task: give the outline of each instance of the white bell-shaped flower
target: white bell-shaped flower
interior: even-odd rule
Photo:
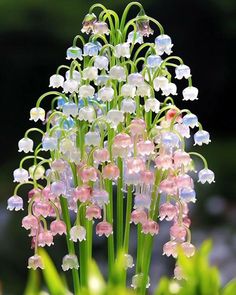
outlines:
[[[98,92],[98,98],[102,100],[104,102],[108,102],[112,101],[112,100],[114,97],[114,89],[112,87],[104,86],[106,87],[102,87]]]
[[[151,111],[157,113],[158,113],[160,109],[160,102],[155,98],[150,98],[146,100],[145,103],[144,108],[146,113],[147,112]]]
[[[34,120],[32,121],[37,122],[39,120],[44,121],[45,119],[45,110],[43,108],[39,107],[34,107],[36,108],[32,108],[30,111],[30,120]]]
[[[70,70],[67,70],[65,74],[66,80],[69,80],[70,78],[74,80],[75,80],[80,83],[81,79],[81,75],[79,71],[73,70],[72,74],[72,78],[71,75]]]
[[[23,208],[23,200],[20,196],[16,195],[12,196],[8,199],[7,204],[7,210],[13,211],[13,210],[17,211],[21,210],[25,210]]]
[[[108,66],[109,62],[108,58],[104,56],[98,56],[95,58],[94,65],[95,67],[100,70],[104,70],[102,69],[108,70]]]
[[[201,146],[203,144],[207,144],[211,142],[209,133],[207,131],[203,130],[201,130],[197,131],[194,135],[194,145],[197,145]]]
[[[57,149],[58,140],[57,137],[45,135],[42,140],[42,150],[45,151],[53,151]]]
[[[169,83],[168,79],[164,76],[160,76],[156,77],[153,81],[153,83],[155,91],[159,91],[161,89],[162,91],[167,87]]]
[[[190,68],[186,65],[182,64],[178,66],[175,69],[175,74],[176,74],[175,78],[180,80],[181,79],[183,78],[188,79],[190,76],[191,78],[191,73]]]
[[[80,162],[81,158],[81,153],[79,149],[74,146],[70,151],[70,152],[66,154],[70,162],[72,162],[76,164],[77,166]]]
[[[183,93],[183,100],[186,101],[191,100],[189,101],[198,100],[198,92],[199,92],[197,88],[192,86],[188,86],[190,87],[185,88],[182,93]]]
[[[34,144],[32,139],[25,137],[26,138],[22,138],[18,143],[19,152],[23,152],[22,151],[26,153],[33,152],[33,144]]]
[[[138,96],[145,97],[145,96],[150,97],[151,95],[151,89],[149,84],[147,83],[143,83],[139,85],[138,86],[136,92],[137,97]]]
[[[156,36],[155,42],[156,50],[158,55],[162,55],[164,53],[168,54],[169,56],[172,52],[172,50],[171,50],[173,46],[171,39],[168,35],[162,34],[157,37]]]
[[[128,84],[135,86],[139,86],[139,85],[144,83],[144,76],[143,78],[142,74],[138,73],[131,73],[133,74],[129,74],[127,78]]]
[[[72,254],[68,254],[64,256],[62,262],[62,267],[63,271],[68,271],[70,269],[76,269],[76,271],[79,267],[78,259],[76,255]]]
[[[86,230],[83,226],[77,225],[72,227],[71,226],[70,233],[70,240],[74,241],[72,242],[77,242],[79,240],[80,242],[84,240],[86,240]]]
[[[82,107],[79,111],[79,115],[78,117],[82,122],[82,120],[87,121],[90,123],[93,122],[96,117],[95,111],[93,107],[89,106],[84,106],[86,107]]]
[[[94,87],[93,87],[90,85],[84,85],[80,87],[79,92],[79,96],[83,98],[92,97],[94,96],[95,91]]]
[[[121,43],[123,44],[119,44],[114,47],[114,56],[118,58],[124,57],[129,58],[130,58],[130,44],[128,43]]]
[[[127,43],[135,44],[139,43],[137,44],[141,44],[145,41],[143,41],[143,37],[141,33],[138,31],[134,32],[136,31],[132,31],[128,34]]]
[[[113,66],[110,70],[109,75],[111,79],[118,80],[119,82],[127,80],[126,79],[126,73],[124,67],[120,66]]]
[[[123,111],[125,113],[131,113],[129,114],[135,113],[136,109],[136,103],[133,99],[129,98],[126,98],[122,100],[121,103],[121,111]]]
[[[13,173],[14,178],[14,182],[24,183],[28,181],[29,177],[28,171],[27,170],[22,168],[17,168],[19,169],[15,169]]]
[[[63,76],[58,74],[55,74],[51,76],[50,79],[49,87],[56,88],[63,87],[64,79],[64,77]]]
[[[29,174],[31,179],[38,180],[43,178],[44,177],[45,169],[42,165],[36,166],[37,165],[32,165],[34,166],[29,167]]]
[[[77,80],[69,79],[65,81],[63,85],[63,89],[65,93],[71,93],[75,92],[78,93],[79,86],[79,82]]]
[[[89,131],[89,132],[85,134],[85,144],[88,145],[99,146],[101,138],[100,139],[100,135],[99,132],[95,131]]]
[[[98,69],[94,66],[90,67],[86,67],[83,71],[83,74],[82,75],[84,80],[90,80],[88,81],[96,80],[98,75]]]
[[[77,104],[76,104],[72,102],[68,102],[64,104],[62,108],[63,114],[67,115],[65,116],[70,116],[70,115],[74,117],[78,115],[78,108]]]
[[[149,55],[147,58],[146,62],[148,67],[150,68],[154,68],[155,69],[159,67],[163,61],[161,57],[158,55]]]
[[[132,99],[135,95],[136,91],[136,87],[132,85],[128,84],[124,84],[121,89],[121,95],[127,97],[131,97]]]
[[[109,35],[110,29],[109,31],[108,24],[106,22],[98,21],[96,22],[94,22],[93,27],[93,32],[94,34],[98,34],[102,35],[104,34]]]
[[[82,51],[79,47],[75,46],[71,46],[73,47],[70,47],[67,49],[66,56],[67,54],[66,59],[68,60],[73,59],[77,59],[81,60],[83,59],[82,55]]]
[[[203,184],[207,182],[210,184],[210,183],[215,182],[215,176],[213,171],[207,168],[203,168],[205,169],[200,170],[198,174],[199,180],[197,181]]]
[[[173,95],[177,95],[177,88],[176,84],[172,83],[168,83],[166,87],[162,89],[162,95],[166,96]]]
[[[110,110],[107,114],[107,120],[111,125],[112,128],[116,129],[119,123],[122,123],[124,120],[124,115],[122,111],[116,110]]]
[[[63,138],[60,142],[60,152],[64,154],[69,153],[74,149],[74,142],[69,138]]]
[[[197,116],[193,114],[187,114],[183,117],[182,121],[183,119],[183,124],[192,128],[197,127],[199,126],[197,125],[199,125]]]
[[[97,79],[94,82],[96,86],[105,86],[107,83],[109,79],[109,76],[107,75],[99,75]]]

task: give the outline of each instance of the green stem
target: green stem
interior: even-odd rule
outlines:
[[[140,223],[137,226],[137,250],[136,267],[136,274],[139,274],[141,271],[143,252],[143,236],[142,231],[141,233],[142,227]]]
[[[114,236],[113,234],[108,237],[108,280],[112,279],[111,278],[114,265],[115,256],[114,253]],[[106,208],[106,217],[108,222],[112,224],[113,224],[113,196],[112,181],[110,180],[106,180],[105,183],[106,189],[109,193],[109,203]]]
[[[139,10],[143,10],[143,7],[141,3],[137,2],[132,2],[128,4],[125,9],[122,16],[121,21],[120,30],[123,31],[125,23],[127,16],[128,13],[131,7],[136,5],[137,6],[141,9]]]
[[[128,186],[127,197],[126,214],[125,232],[124,239],[124,249],[125,253],[128,253],[129,251],[129,245],[130,227],[130,221],[132,206],[132,186]]]
[[[118,158],[118,167],[120,171],[120,176],[118,180],[117,187],[117,235],[116,240],[117,244],[116,253],[118,254],[121,248],[122,248],[123,240],[123,194],[122,190],[123,184],[123,164],[121,158]]]
[[[63,219],[66,225],[66,230],[67,234],[66,236],[67,246],[69,254],[75,254],[75,251],[74,244],[70,239],[70,233],[71,225],[68,207],[67,199],[62,196],[60,198],[60,202],[61,206]],[[76,269],[72,269],[72,273],[74,289],[75,295],[79,295],[80,293],[80,287],[79,274],[77,270]]]

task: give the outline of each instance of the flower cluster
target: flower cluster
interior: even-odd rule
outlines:
[[[79,35],[75,37],[73,44],[66,52],[66,58],[71,64],[60,66],[50,78],[49,86],[54,89],[42,95],[30,112],[30,120],[44,122],[44,129],[30,128],[19,142],[19,152],[32,153],[32,155],[24,157],[14,172],[14,181],[18,183],[13,196],[8,199],[8,210],[23,210],[23,200],[17,193],[21,185],[30,183],[33,187],[28,194],[28,212],[22,221],[22,225],[29,233],[35,253],[29,260],[28,268],[43,268],[43,263],[38,253],[38,247],[53,246],[56,235],[67,235],[69,243],[78,242],[91,248],[92,222],[96,220],[96,235],[108,237],[108,243],[112,244],[115,235],[118,251],[121,247],[126,253],[128,267],[134,266],[132,258],[129,254],[129,227],[131,222],[138,226],[139,235],[152,237],[159,233],[159,221],[166,220],[171,222],[170,239],[163,247],[163,253],[176,258],[180,246],[188,258],[194,254],[195,248],[191,243],[190,228],[190,220],[188,214],[189,203],[197,201],[192,175],[195,171],[194,156],[199,157],[205,166],[198,173],[198,182],[214,182],[214,173],[208,169],[206,160],[200,153],[187,151],[185,147],[186,140],[190,145],[193,134],[194,145],[208,144],[210,140],[209,133],[203,129],[196,116],[187,109],[180,110],[175,104],[178,100],[191,101],[198,99],[198,89],[192,85],[191,71],[181,58],[171,55],[173,46],[171,38],[165,34],[162,27],[158,22],[142,13],[126,24],[124,14],[120,23],[113,21],[110,10],[104,10],[99,18],[92,12],[85,16],[82,31],[90,35],[89,42],[85,42],[83,37]],[[79,269],[79,260],[70,246],[69,252],[63,259],[62,270]],[[159,32],[153,43],[144,43],[144,39],[154,32],[150,26],[150,22],[157,24]],[[139,283],[146,274],[139,266],[132,283],[134,288],[138,288]],[[177,94],[177,81],[185,78],[187,84],[181,95]],[[43,100],[52,97],[52,109],[46,113],[42,106]],[[34,132],[39,132],[42,137],[40,142],[33,141],[29,134]],[[115,206],[117,210],[117,230],[114,226],[113,216]],[[124,202],[126,202],[126,219],[123,215]],[[74,223],[71,227],[69,211],[73,217]],[[174,274],[179,279],[179,265]],[[26,160],[33,163],[26,169]],[[144,57],[140,56],[142,51],[146,50]],[[82,47],[76,45],[80,40]],[[140,238],[139,243],[146,241]],[[135,29],[129,32],[130,27]],[[117,15],[113,12],[115,20]]]

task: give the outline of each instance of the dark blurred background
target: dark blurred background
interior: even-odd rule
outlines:
[[[174,44],[174,53],[181,56],[192,71],[194,85],[199,88],[199,101],[179,105],[187,107],[197,114],[205,129],[211,133],[212,144],[194,150],[202,152],[208,159],[210,168],[216,172],[216,184],[198,187],[198,201],[192,213],[193,219],[193,240],[197,245],[210,236],[214,242],[212,261],[218,265],[221,271],[223,284],[236,275],[236,175],[235,171],[236,163],[235,112],[233,105],[235,93],[236,7],[236,0],[199,0],[195,1],[183,0],[146,0],[140,2],[144,4],[146,14],[158,19],[164,27],[167,34],[171,36]],[[24,230],[20,228],[20,220],[25,213],[10,213],[6,211],[6,200],[13,192],[12,172],[18,165],[19,157],[17,150],[18,140],[23,137],[25,130],[33,125],[29,120],[29,111],[35,104],[37,98],[48,89],[49,78],[55,71],[58,65],[65,63],[65,51],[71,44],[73,36],[80,32],[82,18],[95,1],[73,0],[0,0],[0,93],[1,107],[0,124],[1,128],[0,179],[0,281],[3,286],[4,294],[22,295],[27,276],[26,263],[27,257],[31,254],[29,241]],[[159,259],[161,255],[160,242],[158,240],[154,256],[153,271],[155,276],[170,274],[165,258]],[[118,1],[100,1],[105,5],[121,14],[128,1],[120,0]],[[62,256],[64,243],[55,246],[54,256]],[[168,231],[160,238],[164,240],[168,240]],[[130,16],[135,16],[139,10],[134,8]],[[166,224],[162,227],[165,232]],[[159,260],[163,263],[159,267]],[[97,248],[102,245],[98,242]]]

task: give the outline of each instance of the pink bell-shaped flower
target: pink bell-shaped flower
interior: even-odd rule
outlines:
[[[188,242],[185,242],[181,244],[182,250],[183,248],[184,253],[187,257],[191,257],[195,254],[195,250],[196,250],[194,245]]]
[[[180,150],[176,150],[178,151],[175,151],[173,158],[174,160],[174,164],[176,168],[183,166],[181,165],[185,166],[189,165],[192,160],[191,161],[190,155],[186,152]]]
[[[147,220],[147,214],[145,210],[143,209],[135,209],[137,210],[133,210],[131,214],[131,222],[132,222],[137,225],[138,223],[142,224],[146,222]]]
[[[113,235],[113,229],[111,224],[106,221],[101,221],[103,222],[99,222],[96,227],[96,234],[99,236],[105,235],[107,237],[111,235],[112,233]]]
[[[49,217],[51,207],[49,202],[45,200],[40,200],[36,202],[35,201],[33,208],[33,209],[35,216],[38,216],[42,215],[45,219],[48,215]]]
[[[91,187],[87,185],[84,185],[80,186],[74,189],[73,194],[73,198],[76,203],[78,200],[83,203],[88,201],[90,199],[91,195]]]
[[[101,214],[101,208],[98,206],[94,204],[90,205],[86,208],[86,213],[85,217],[89,220],[92,220],[93,218],[96,219],[100,219],[102,217]]]
[[[183,272],[183,269],[179,266],[177,265],[174,270],[174,278],[178,280],[181,280],[186,278]]]
[[[160,183],[160,184],[159,188],[160,192],[165,193],[168,195],[177,195],[177,189],[175,181],[175,178],[173,177],[169,177],[165,179]]]
[[[128,134],[124,133],[120,133],[115,136],[112,147],[113,155],[123,157],[128,154],[131,150],[132,144],[131,138]]]
[[[178,251],[177,252],[178,244],[174,241],[170,241],[166,243],[165,243],[163,247],[163,255],[165,255],[169,257],[172,256],[175,258],[177,257]]]
[[[66,224],[61,220],[53,220],[55,221],[51,222],[50,226],[50,230],[53,236],[57,235],[57,234],[61,235],[66,234]]]
[[[145,171],[141,171],[140,174],[141,178],[140,176],[141,179],[140,179],[143,184],[149,186],[154,184],[155,178],[154,174],[153,172],[148,170],[143,170]]]
[[[96,149],[93,154],[94,161],[97,163],[105,162],[109,160],[109,152],[107,148],[102,148],[104,149]]]
[[[145,162],[143,158],[139,157],[131,157],[126,160],[126,164],[128,172],[129,173],[138,173],[145,170],[146,166],[145,168]]]
[[[39,221],[38,220],[36,216],[35,218],[35,216],[31,214],[26,216],[22,219],[22,227],[26,229],[27,230],[34,229],[38,229],[39,225]]]
[[[186,234],[187,233],[185,227],[181,225],[178,225],[177,223],[173,225],[170,229],[170,234],[171,238],[177,241],[181,241],[180,242],[185,240]]]
[[[130,131],[132,136],[139,135],[143,135],[144,132],[146,128],[146,124],[144,120],[142,119],[133,119],[131,122],[130,126],[129,127]]]
[[[137,153],[141,155],[142,156],[147,156],[153,153],[154,151],[154,145],[152,141],[148,140],[144,141],[141,141],[137,143]]]
[[[102,172],[103,176],[104,179],[115,180],[117,180],[119,178],[120,174],[119,168],[114,164],[110,163],[105,166],[104,167]]]
[[[161,221],[165,219],[168,221],[170,221],[174,219],[174,218],[177,214],[177,210],[175,206],[170,203],[165,203],[161,205],[159,211],[159,216]]]
[[[82,183],[86,183],[90,181],[95,182],[98,178],[97,171],[94,167],[90,167],[86,166],[87,167],[82,168],[80,172],[81,180],[84,182]]]
[[[30,257],[28,260],[28,269],[31,269],[36,270],[37,268],[44,269],[43,261],[42,260],[41,256],[37,255],[39,254],[34,254],[36,255]]]
[[[158,234],[159,230],[159,226],[157,222],[154,221],[149,219],[149,220],[145,221],[147,222],[142,223],[142,233],[147,234],[149,234],[153,236],[154,235]]]
[[[162,154],[158,156],[155,159],[155,163],[157,168],[160,169],[167,170],[171,168],[172,168],[173,164],[173,160],[171,155],[166,154]]]
[[[28,193],[28,198],[30,202],[31,198],[34,198],[35,201],[38,201],[41,197],[41,189],[37,188],[35,188],[31,189]]]
[[[44,245],[50,246],[54,244],[53,241],[53,236],[52,232],[48,231],[49,230],[45,230],[41,232],[40,232],[38,236],[38,246],[42,247],[46,246]]]
[[[187,174],[181,174],[183,175],[178,175],[176,178],[176,184],[179,189],[184,188],[193,188],[194,186],[193,179]]]

